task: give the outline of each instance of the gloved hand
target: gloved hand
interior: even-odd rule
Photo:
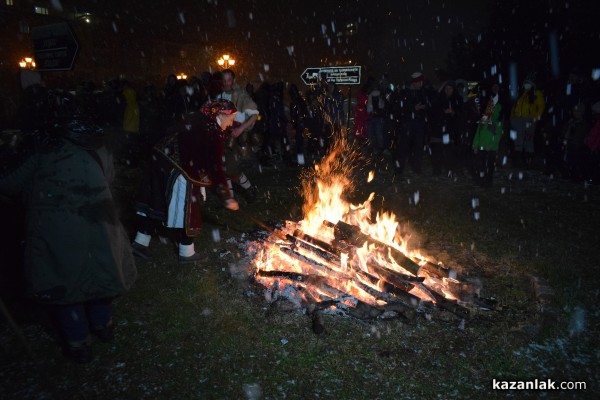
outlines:
[[[225,201],[225,207],[230,210],[235,211],[239,210],[239,204],[236,199],[230,198]]]

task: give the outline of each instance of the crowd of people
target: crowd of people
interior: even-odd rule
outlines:
[[[408,163],[413,173],[422,174],[423,157],[430,157],[431,171],[434,175],[446,174],[450,175],[471,174],[477,184],[491,187],[496,168],[509,164],[518,169],[539,169],[548,175],[578,182],[598,183],[600,179],[600,91],[597,86],[590,85],[580,71],[574,69],[565,81],[547,82],[544,90],[536,85],[535,74],[529,74],[519,87],[510,89],[499,79],[488,79],[481,82],[468,82],[462,79],[446,80],[435,89],[421,71],[413,73],[406,83],[393,86],[384,74],[380,80],[369,77],[357,96],[357,104],[354,110],[353,136],[366,142],[375,161],[386,154],[392,155],[397,175],[403,174]]]
[[[0,201],[17,201],[20,195],[26,210],[25,249],[27,288],[32,298],[48,306],[59,325],[66,356],[79,363],[91,362],[90,334],[108,342],[114,337],[111,313],[112,300],[130,289],[136,278],[135,257],[152,260],[151,237],[170,238],[177,244],[179,264],[203,261],[206,252],[196,251],[194,240],[202,227],[202,204],[208,188],[213,188],[229,211],[238,211],[240,193],[248,203],[256,201],[258,192],[245,170],[244,159],[253,158],[265,167],[276,161],[295,167],[319,160],[328,150],[335,134],[344,134],[356,141],[376,165],[382,160],[392,161],[396,174],[423,173],[425,156],[430,158],[432,175],[471,174],[477,184],[491,187],[496,167],[509,161],[519,168],[536,168],[536,159],[543,160],[542,171],[576,181],[598,182],[600,167],[600,96],[574,71],[562,91],[537,88],[534,76],[528,76],[513,97],[499,79],[475,84],[462,80],[447,80],[435,89],[422,72],[416,72],[402,85],[392,85],[385,76],[378,80],[369,77],[357,95],[352,128],[346,118],[351,104],[334,84],[322,79],[303,93],[292,83],[286,95],[284,82],[263,83],[256,91],[252,85],[240,86],[232,69],[225,70],[184,81],[170,74],[162,91],[151,85],[139,88],[124,80],[112,80],[99,91],[90,82],[81,84],[74,91],[50,90],[38,82],[27,87],[20,115],[20,133],[1,140]],[[114,176],[113,153],[118,161],[144,170],[134,206],[138,218],[135,237],[130,241],[122,226],[110,186]]]
[[[179,264],[196,263],[206,258],[206,251],[196,251],[194,240],[202,228],[202,204],[210,187],[220,196],[226,209],[236,212],[239,208],[237,197],[240,193],[248,203],[257,200],[257,190],[244,170],[248,151],[266,166],[275,160],[293,165],[304,164],[304,149],[296,146],[306,138],[307,150],[319,156],[325,153],[334,129],[341,129],[341,100],[333,104],[334,86],[325,84],[307,101],[293,85],[290,90],[293,103],[291,114],[284,102],[284,83],[264,84],[255,92],[251,86],[240,88],[233,70],[227,69],[215,74],[204,73],[201,78],[181,80],[169,75],[161,92],[150,84],[140,89],[127,80],[111,80],[99,91],[88,81],[73,90],[49,89],[38,79],[26,87],[19,115],[19,130],[3,133],[0,144],[0,200],[9,204],[23,203],[26,223],[24,256],[26,290],[31,297],[47,308],[57,325],[65,355],[74,362],[85,363],[92,361],[91,336],[107,342],[114,338],[111,307],[114,299],[127,291],[136,280],[135,256],[149,261],[152,257],[150,243],[153,235],[164,241],[170,239],[177,244]],[[124,231],[110,187],[114,174],[114,164],[133,166],[142,170],[134,208],[138,218],[134,239],[130,240]]]

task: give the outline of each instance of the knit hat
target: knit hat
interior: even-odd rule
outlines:
[[[535,80],[536,76],[536,72],[532,72],[528,74],[525,77],[523,84],[527,84],[528,83],[532,85],[530,86],[536,86]]]
[[[578,112],[583,113],[585,112],[585,108],[584,104],[581,103],[577,103],[573,108],[573,112]]]
[[[420,82],[424,81],[425,77],[424,76],[421,72],[414,72],[411,76],[411,82]]]

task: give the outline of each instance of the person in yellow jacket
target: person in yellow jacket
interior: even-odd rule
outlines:
[[[120,155],[125,158],[125,162],[128,164],[137,164],[141,144],[139,135],[140,119],[139,104],[137,98],[137,92],[127,81],[123,81],[123,87],[122,94],[125,101],[125,108],[123,116],[123,129],[125,137],[121,140],[123,148],[121,148]]]
[[[125,80],[122,94],[125,100],[125,107],[123,121],[123,130],[127,133],[131,133],[138,134],[139,132],[140,121],[139,108],[136,92]]]
[[[534,139],[537,123],[540,120],[545,108],[545,100],[542,91],[536,88],[534,81],[531,79],[526,79],[523,84],[523,88],[519,97],[512,108],[511,115],[511,137],[514,141],[514,149],[515,153],[513,159],[515,162],[519,157],[526,165],[530,164],[534,151]]]

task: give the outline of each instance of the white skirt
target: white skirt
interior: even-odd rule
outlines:
[[[170,228],[184,228],[184,222],[187,180],[180,174],[177,178],[173,186],[171,198],[168,209],[167,222],[166,226]]]

